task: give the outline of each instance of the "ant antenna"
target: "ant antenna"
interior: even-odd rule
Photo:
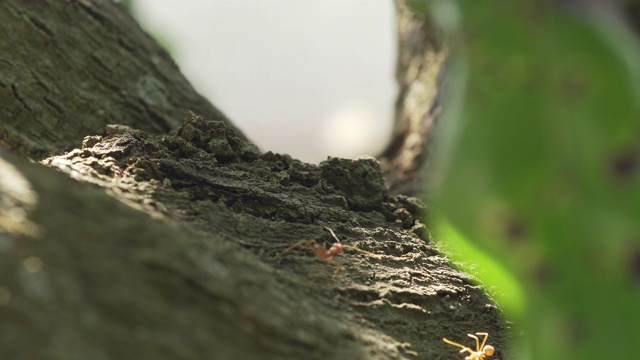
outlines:
[[[328,227],[324,227],[324,230],[328,231],[336,241],[337,243],[341,243],[341,242],[338,237],[337,237],[333,231],[333,230]]]

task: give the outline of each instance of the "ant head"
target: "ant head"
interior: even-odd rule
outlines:
[[[332,244],[329,250],[331,253],[336,254],[343,254],[344,252],[344,246],[340,243],[335,243],[333,244]]]
[[[494,347],[490,345],[486,345],[485,347],[484,345],[483,352],[486,354],[484,355],[492,356],[495,352],[495,351]]]

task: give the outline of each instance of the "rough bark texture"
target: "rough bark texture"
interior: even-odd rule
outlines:
[[[433,24],[424,14],[418,15],[407,5],[405,0],[395,0],[397,12],[396,16],[398,32],[398,60],[396,74],[399,87],[392,137],[389,145],[379,157],[391,194],[417,195],[423,192],[426,176],[425,167],[429,146],[429,140],[441,111],[441,84],[443,77],[446,52],[443,39],[439,37]]]
[[[103,133],[106,125],[112,123],[124,124],[153,133],[163,133],[178,126],[179,120],[189,108],[211,119],[224,120],[224,116],[206,100],[198,94],[180,72],[168,53],[149,37],[126,11],[110,0],[85,0],[35,1],[7,0],[0,2],[0,117],[0,145],[13,151],[35,158],[73,148],[85,135]]]
[[[49,107],[39,91],[24,86],[18,97],[33,110],[11,113],[11,132],[2,132],[10,151],[0,151],[0,359],[443,359],[462,358],[457,349],[441,341],[444,336],[470,345],[466,333],[488,331],[501,359],[504,331],[499,312],[490,297],[465,274],[453,269],[431,240],[423,221],[425,206],[415,198],[389,195],[376,159],[330,159],[318,165],[305,164],[286,155],[260,153],[215,114],[213,118],[160,110],[155,118],[133,123],[105,114],[106,128],[85,127],[82,114],[93,114],[105,109],[100,101],[86,101],[82,108],[62,103],[70,134],[58,124],[55,116],[43,117]],[[110,4],[77,0],[49,2],[67,23],[129,17]],[[344,244],[376,254],[364,254],[350,248],[330,261],[321,261],[307,246],[290,247],[304,239],[332,245],[335,241],[324,228],[332,228]],[[87,98],[101,99],[100,79],[79,69],[68,79],[70,88],[85,88]],[[132,29],[113,27],[103,35],[78,32],[77,38],[105,36],[94,46],[69,49],[86,57]],[[47,74],[58,53],[42,52],[39,61],[28,66],[35,80]],[[15,13],[12,27],[29,26],[32,7],[14,2],[7,8]],[[109,105],[113,111],[128,111],[138,120],[149,115],[149,107],[131,108],[129,95]],[[78,148],[34,164],[24,157],[62,148],[67,141]],[[114,92],[126,91],[136,82],[113,73]],[[130,34],[133,49],[155,47],[147,36]],[[156,70],[150,59],[135,59],[141,63],[136,79]],[[13,98],[11,72],[1,72],[0,80]],[[2,58],[17,58],[24,49],[3,45],[3,49],[14,49],[18,54],[1,53]],[[165,79],[182,79],[175,68]],[[167,134],[155,134],[176,123],[177,127]],[[45,127],[55,134],[40,135]]]

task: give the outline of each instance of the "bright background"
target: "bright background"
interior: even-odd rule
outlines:
[[[397,43],[393,2],[389,0],[134,0],[134,11],[145,28],[166,41],[176,61],[197,90],[221,110],[256,143],[264,150],[289,154],[301,160],[316,163],[330,156],[353,157],[365,154],[374,155],[383,149],[391,131],[396,90],[394,75]]]

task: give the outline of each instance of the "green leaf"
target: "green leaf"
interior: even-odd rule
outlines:
[[[455,37],[460,41],[453,51],[452,68],[454,72],[449,113],[443,120],[437,144],[438,185],[435,193],[437,208],[457,231],[464,234],[521,282],[526,299],[526,315],[519,325],[530,342],[533,359],[574,359],[633,358],[637,353],[635,339],[640,332],[640,142],[638,82],[640,60],[636,43],[621,23],[604,12],[579,13],[575,10],[553,8],[537,1],[487,1],[459,1],[462,25]],[[503,275],[491,270],[483,279],[486,284],[498,288],[505,283]],[[478,256],[466,253],[466,259]]]

